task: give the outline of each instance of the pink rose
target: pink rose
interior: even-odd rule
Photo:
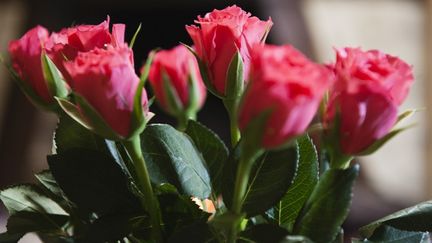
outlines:
[[[206,90],[201,77],[196,59],[188,49],[182,45],[179,45],[170,50],[163,50],[156,53],[150,70],[149,77],[150,83],[161,106],[164,109],[170,113],[175,113],[172,106],[170,107],[166,91],[164,87],[164,75],[177,96],[182,106],[180,111],[184,111],[191,105],[190,102],[193,95],[197,98],[197,105],[196,109],[199,109],[204,103],[206,95]],[[190,94],[191,82],[196,82],[197,92],[194,94]]]
[[[80,25],[73,27],[63,29],[57,33],[52,33],[45,46],[50,57],[62,73],[68,75],[65,71],[64,64],[65,61],[72,61],[77,56],[78,52],[87,52],[97,48],[103,48],[107,45],[119,46],[124,44],[125,24],[114,24],[112,30],[111,34],[109,30],[109,18],[105,21],[104,21],[98,25]]]
[[[9,52],[11,56],[13,67],[23,81],[28,83],[29,85],[39,97],[47,103],[51,103],[54,101],[50,93],[46,82],[43,73],[41,60],[42,46],[49,37],[49,32],[43,26],[36,26],[23,35],[20,39],[9,42]]]
[[[248,75],[251,47],[261,42],[273,24],[271,20],[266,21],[262,21],[234,5],[221,10],[215,10],[211,13],[207,13],[204,18],[198,16],[198,20],[194,22],[200,25],[200,27],[192,25],[185,27],[191,37],[195,46],[199,58],[203,61],[207,68],[209,78],[212,85],[220,95],[225,95],[227,71],[230,63],[235,53],[239,50],[244,64],[244,73]]]
[[[243,133],[253,119],[257,118],[264,112],[269,111],[270,113],[262,132],[262,146],[268,149],[278,147],[295,136],[304,132],[313,118],[318,108],[324,93],[332,83],[333,77],[332,73],[326,68],[307,59],[302,53],[290,46],[257,45],[252,49],[251,56],[251,61],[250,84],[243,97],[239,112],[239,126]]]
[[[393,127],[397,119],[397,108],[405,99],[413,82],[413,76],[411,67],[408,64],[396,57],[388,55],[377,50],[367,51],[363,51],[358,48],[346,48],[337,50],[337,58],[336,63],[332,67],[337,78],[336,84],[331,92],[328,106],[324,120],[328,128],[334,122],[336,111],[338,114],[340,127],[339,132],[339,140],[342,152],[346,154],[356,154],[361,152],[367,148],[379,139],[385,136]]]
[[[130,134],[131,120],[131,114],[133,110],[133,101],[139,83],[139,79],[134,70],[133,57],[133,51],[125,45],[121,47],[116,47],[108,46],[104,49],[96,48],[88,52],[80,52],[73,61],[65,63],[65,68],[68,72],[69,80],[74,92],[84,97],[87,101],[101,116],[114,131],[121,136],[126,137]],[[147,102],[147,97],[144,89],[142,100],[142,104],[146,113],[148,109]]]

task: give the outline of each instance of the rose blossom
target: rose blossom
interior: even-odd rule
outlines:
[[[262,146],[267,149],[278,147],[291,138],[304,132],[313,118],[317,110],[324,93],[331,84],[333,76],[331,72],[326,68],[309,60],[300,52],[291,46],[255,45],[251,53],[251,61],[250,84],[244,95],[239,112],[239,126],[243,133],[253,119],[255,119],[265,112],[270,112],[262,132]]]
[[[339,142],[343,153],[348,154],[356,154],[361,152],[388,133],[394,125],[397,119],[397,108],[405,99],[413,82],[413,76],[411,67],[399,58],[386,54],[376,50],[364,51],[358,48],[345,48],[337,50],[337,59],[333,67],[334,72],[337,77],[337,81],[330,94],[330,100],[324,120],[329,128],[333,124],[335,117],[339,117]]]
[[[131,49],[124,45],[123,47],[116,47],[108,46],[104,49],[97,48],[88,52],[80,52],[73,61],[64,63],[70,78],[69,80],[74,92],[84,97],[87,101],[101,116],[112,129],[123,137],[127,137],[130,133],[131,119],[131,114],[133,110],[133,101],[139,83],[139,79],[134,70],[133,57],[133,53]],[[145,90],[143,90],[142,104],[147,113],[147,98]]]
[[[211,13],[207,13],[203,18],[199,16],[195,23],[200,25],[200,27],[192,25],[185,27],[191,37],[195,46],[197,54],[201,60],[205,63],[210,81],[212,85],[220,95],[225,95],[226,81],[227,71],[230,63],[235,53],[239,51],[244,64],[244,73],[248,74],[250,59],[250,55],[251,47],[261,42],[273,24],[271,20],[266,21],[262,21],[234,5],[221,10],[215,10]]]
[[[41,59],[42,45],[48,38],[49,34],[48,30],[41,26],[36,26],[23,35],[20,39],[9,42],[9,52],[11,56],[13,67],[23,81],[29,84],[29,85],[39,97],[46,102],[49,103],[54,102],[49,90],[43,74]]]
[[[163,109],[172,113],[168,100],[164,86],[164,74],[167,80],[175,92],[180,101],[182,106],[182,111],[190,105],[191,95],[196,95],[198,99],[198,108],[202,107],[206,96],[206,90],[201,77],[196,59],[188,49],[182,45],[179,45],[169,50],[162,50],[156,53],[150,70],[149,77],[150,83],[155,93],[156,97]],[[197,94],[190,94],[190,81],[196,82],[197,90]],[[191,79],[193,75],[194,79]]]
[[[124,44],[125,24],[114,24],[112,30],[111,34],[109,30],[109,18],[105,21],[104,21],[98,25],[80,25],[62,29],[59,33],[53,32],[45,45],[47,53],[62,73],[68,75],[65,71],[64,64],[65,61],[72,61],[79,52],[87,52],[97,48],[104,48],[106,45],[119,46]]]

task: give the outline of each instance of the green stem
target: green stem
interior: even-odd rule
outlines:
[[[183,112],[177,116],[177,130],[182,131],[184,131],[187,127],[189,119],[190,120],[196,120],[196,112],[192,111],[187,111]]]
[[[144,158],[142,152],[140,142],[140,138],[141,137],[137,136],[128,141],[124,141],[123,143],[128,153],[132,160],[135,170],[140,189],[145,197],[140,197],[140,201],[149,214],[152,227],[152,233],[153,239],[157,242],[163,242],[161,226],[161,221],[157,199],[154,196],[152,187],[149,175]]]
[[[234,197],[232,202],[232,206],[231,210],[236,214],[240,214],[241,212],[244,196],[245,195],[252,167],[252,163],[249,162],[251,161],[245,160],[241,160],[238,167],[237,171],[236,176],[234,191]]]
[[[187,126],[188,120],[185,116],[180,115],[180,116],[177,117],[177,130],[182,131],[184,131],[185,130]]]
[[[231,141],[232,147],[235,147],[236,143],[237,144],[241,137],[241,135],[235,119],[231,119],[230,117],[230,127]]]
[[[346,169],[348,168],[353,157],[349,155],[345,155],[341,153],[332,153],[330,159],[330,167],[334,169]]]
[[[236,215],[241,215],[243,203],[247,188],[251,172],[253,165],[253,160],[258,153],[246,156],[242,155],[239,162],[236,175],[234,191],[232,204],[231,211]],[[229,232],[228,239],[228,243],[235,243],[239,229],[239,223],[242,221],[240,220],[233,221]]]
[[[237,103],[239,103],[235,100],[229,99],[224,99],[223,102],[228,113],[230,121],[230,125],[231,143],[232,147],[235,147],[241,137],[241,134],[237,124],[237,113],[236,115],[237,109]]]

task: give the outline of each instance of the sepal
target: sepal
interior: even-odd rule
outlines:
[[[192,47],[187,45],[183,43],[180,43],[184,46],[194,55],[197,61],[202,79],[207,89],[214,95],[219,98],[223,99],[223,97],[215,88],[210,81],[207,65],[204,62],[198,55]]]
[[[61,108],[72,118],[80,124],[89,130],[105,138],[113,140],[123,140],[124,138],[119,135],[110,127],[96,110],[82,97],[74,93],[72,95],[77,104],[72,103],[69,99],[55,97]]]
[[[62,76],[60,71],[53,62],[44,51],[41,56],[41,61],[42,65],[43,75],[46,81],[48,89],[50,93],[53,97],[57,97],[64,98],[68,96],[69,92],[70,89],[65,81]]]
[[[134,97],[133,110],[131,118],[131,123],[130,132],[127,138],[132,138],[141,134],[149,120],[155,115],[150,112],[143,110],[142,99],[143,92],[145,83],[148,78],[150,67],[154,57],[156,51],[151,51],[147,59],[141,75],[139,84],[138,84],[136,92]],[[149,106],[149,103],[146,104]]]
[[[394,137],[400,133],[414,126],[415,125],[411,125],[405,127],[394,129],[382,138],[376,141],[366,149],[363,151],[355,155],[359,156],[362,156],[369,155],[377,151],[378,150]]]
[[[142,23],[140,23],[135,32],[130,42],[129,47],[130,48],[132,49],[136,40],[137,37],[140,31],[141,31]]]
[[[39,108],[43,110],[52,111],[56,111],[58,107],[56,103],[49,103],[43,100],[33,89],[28,83],[21,79],[17,73],[11,65],[5,62],[4,58],[0,55],[0,62],[3,63],[11,76],[20,89],[32,104]]]
[[[226,82],[225,91],[226,95],[225,99],[229,99],[234,100],[238,102],[243,92],[244,88],[243,62],[239,51],[237,51],[232,58],[228,68]]]
[[[200,99],[201,95],[198,87],[198,83],[200,82],[196,76],[196,74],[194,71],[194,67],[192,62],[190,62],[189,65],[190,74],[188,78],[188,90],[189,98],[187,106],[185,112],[191,117],[195,117],[197,112],[200,108]]]
[[[268,109],[253,119],[242,133],[242,139],[240,140],[240,144],[242,153],[246,156],[255,154],[258,151],[262,150],[262,145],[263,131],[265,131],[266,124],[270,116],[273,111]]]
[[[165,72],[162,72],[163,84],[163,90],[165,101],[166,107],[165,107],[168,112],[172,115],[177,117],[182,115],[184,108],[179,96],[178,95],[176,91],[173,87],[169,77]]]
[[[397,120],[392,130],[382,138],[376,141],[371,145],[363,151],[355,155],[360,156],[362,156],[369,155],[377,151],[389,141],[397,135],[402,132],[406,130],[415,126],[415,124],[410,125],[399,128],[396,128],[397,125],[404,120],[412,116],[417,112],[420,110],[418,109],[409,109],[398,115],[398,116]]]

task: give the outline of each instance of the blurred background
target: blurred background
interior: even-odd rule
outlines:
[[[382,50],[388,53],[399,56],[414,66],[416,81],[407,100],[401,110],[408,108],[427,108],[417,114],[404,125],[414,123],[418,125],[397,136],[377,153],[372,156],[360,158],[362,168],[361,177],[356,185],[352,209],[344,229],[350,236],[361,226],[391,212],[432,197],[432,144],[431,140],[432,104],[432,86],[428,81],[432,76],[432,38],[432,0],[257,0],[253,1],[175,0],[120,1],[108,0],[77,0],[71,1],[49,0],[0,0],[0,51],[5,57],[9,41],[20,37],[26,30],[40,24],[52,31],[57,31],[64,27],[79,24],[98,24],[110,16],[112,23],[127,23],[127,41],[131,38],[138,25],[142,23],[142,30],[134,46],[136,65],[138,70],[152,48],[170,48],[181,42],[192,44],[184,28],[185,24],[192,24],[197,15],[202,15],[216,8],[221,9],[229,5],[236,4],[262,19],[272,17],[274,24],[267,42],[278,44],[292,44],[314,60],[326,63],[334,60],[333,48],[348,46]],[[56,116],[37,110],[28,102],[7,74],[5,69],[0,67],[0,189],[10,184],[34,181],[33,174],[47,167],[45,155],[51,152],[52,133],[56,125]],[[209,96],[205,107],[199,114],[200,121],[215,131],[228,141],[227,119],[223,106],[218,100]],[[157,115],[153,122],[174,122],[168,117],[163,115],[155,105],[151,108]],[[0,232],[5,230],[6,211],[0,204]],[[21,242],[39,242],[34,236],[27,236]]]

